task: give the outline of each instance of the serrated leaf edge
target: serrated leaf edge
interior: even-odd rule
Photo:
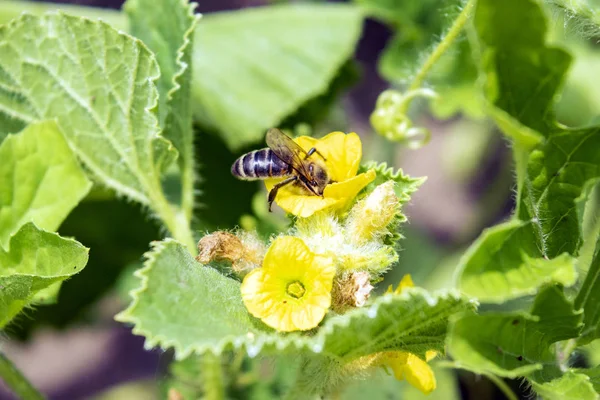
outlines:
[[[162,136],[156,113],[158,105],[158,94],[156,83],[160,77],[160,70],[156,59],[153,52],[140,40],[121,30],[115,28],[101,19],[96,20],[80,16],[71,15],[60,10],[49,11],[40,16],[35,15],[24,11],[19,17],[14,19],[3,25],[0,25],[0,31],[5,30],[9,30],[13,27],[17,27],[21,24],[26,25],[32,19],[42,21],[49,16],[56,15],[69,20],[82,20],[87,22],[105,27],[115,32],[119,36],[132,40],[139,50],[139,55],[145,50],[148,56],[156,66],[157,74],[148,76],[147,82],[151,86],[152,100],[148,107],[144,107],[144,111],[154,122],[152,129],[155,134],[150,143],[150,151],[153,156],[153,162],[156,162],[152,142],[154,140],[159,140],[164,142],[168,147],[168,151],[177,151],[169,140]],[[81,159],[92,175],[101,179],[94,179],[94,181],[110,188],[129,199],[136,201],[147,206],[151,203],[149,198],[144,193],[140,193],[128,187],[124,186],[104,173],[103,169],[92,162],[65,136],[65,139],[77,158]],[[154,190],[160,190],[160,172],[155,164],[152,177],[157,181],[152,183],[158,186],[154,186],[145,179],[139,181],[145,185],[149,195]],[[54,117],[50,118],[37,118],[33,121],[23,121],[27,123],[57,118]],[[144,177],[146,174],[139,174],[139,177]]]
[[[388,179],[397,182],[403,181],[413,186],[400,197],[400,201],[404,203],[410,200],[410,196],[417,191],[420,186],[427,180],[427,177],[412,177],[404,173],[404,172],[400,167],[395,171],[393,166],[389,166],[386,162],[379,163],[375,161],[369,161],[361,166],[361,169],[369,170],[370,169],[374,169],[377,175],[382,176]]]
[[[145,337],[145,348],[149,349],[159,346],[163,348],[174,348],[176,359],[181,360],[194,353],[201,355],[207,352],[218,355],[227,349],[237,349],[245,348],[248,356],[254,357],[267,348],[280,351],[303,350],[318,354],[323,351],[327,337],[337,329],[342,329],[350,325],[354,318],[361,318],[367,315],[371,318],[376,318],[379,307],[383,304],[389,304],[395,301],[408,301],[415,296],[421,296],[431,307],[444,299],[463,300],[473,308],[477,308],[477,301],[463,295],[458,291],[453,289],[441,291],[432,294],[421,288],[412,288],[400,294],[387,294],[379,297],[366,307],[354,310],[341,318],[330,319],[325,322],[314,336],[304,336],[298,333],[294,333],[283,336],[277,333],[262,332],[249,330],[245,336],[235,335],[229,335],[222,338],[214,345],[193,345],[185,347],[181,346],[177,340],[170,339],[163,335],[155,335],[144,328],[139,318],[133,316],[132,312],[136,307],[139,301],[139,295],[148,288],[148,277],[145,273],[150,270],[156,257],[170,245],[184,246],[174,239],[168,238],[162,241],[155,241],[151,243],[152,249],[144,254],[145,260],[143,267],[135,271],[134,275],[141,279],[141,284],[138,288],[132,289],[129,293],[133,300],[127,308],[115,316],[116,321],[133,324],[132,333]]]

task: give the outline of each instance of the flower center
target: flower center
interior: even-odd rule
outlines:
[[[302,298],[305,293],[305,288],[303,284],[298,281],[294,281],[294,282],[288,284],[286,289],[286,293],[292,297],[296,298],[297,299]]]

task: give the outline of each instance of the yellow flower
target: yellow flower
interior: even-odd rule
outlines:
[[[396,351],[384,353],[382,363],[393,371],[395,378],[399,380],[405,379],[412,385],[423,392],[424,394],[428,394],[436,388],[436,380],[433,372],[428,363],[415,355],[407,352]],[[428,362],[438,354],[434,351],[426,351],[426,359]]]
[[[380,363],[385,367],[389,367],[393,372],[396,379],[400,380],[405,379],[412,385],[427,395],[436,388],[436,381],[432,368],[426,363],[437,356],[437,352],[431,350],[426,352],[426,361],[411,353],[399,351],[389,352],[383,353]],[[391,284],[385,293],[399,294],[406,288],[414,286],[411,276],[408,274],[403,277],[396,290],[393,290]]]
[[[362,156],[362,145],[360,139],[356,133],[333,132],[320,139],[304,136],[296,138],[295,142],[306,151],[315,147],[324,158],[327,170],[333,183],[327,185],[324,190],[323,197],[307,193],[291,185],[282,187],[278,192],[275,201],[281,208],[290,213],[303,218],[309,217],[316,212],[327,208],[336,209],[344,208],[367,185],[375,179],[376,173],[372,170],[356,175]],[[276,183],[283,179],[270,179],[265,181],[266,187],[270,191]],[[312,157],[320,157],[316,153]]]
[[[407,275],[404,275],[400,282],[398,286],[394,291],[391,284],[390,286],[389,286],[386,292],[387,295],[389,293],[400,294],[405,288],[414,287],[414,282],[413,282],[410,274],[405,274]]]
[[[301,239],[294,237],[286,236],[275,239],[266,254],[261,268],[254,269],[245,277],[241,286],[242,297],[245,305],[250,313],[278,331],[308,330],[316,327],[324,317],[331,303],[331,293],[333,281],[336,272],[333,262],[330,258],[319,256],[313,253]]]

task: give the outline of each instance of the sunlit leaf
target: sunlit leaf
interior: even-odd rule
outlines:
[[[172,239],[155,243],[154,248],[146,257],[145,267],[135,273],[141,280],[139,287],[132,292],[133,301],[129,308],[117,316],[118,321],[134,323],[134,333],[145,336],[147,346],[175,347],[178,358],[184,358],[193,352],[202,353],[208,350],[218,354],[225,349],[244,347],[250,356],[254,356],[263,351],[289,348],[332,356],[339,360],[349,361],[365,355],[388,350],[404,350],[423,356],[427,350],[435,349],[442,352],[448,319],[452,314],[473,309],[475,304],[452,292],[431,295],[420,289],[409,290],[401,295],[389,295],[381,297],[369,306],[327,319],[313,337],[294,333],[285,335],[277,334],[249,315],[242,303],[239,282],[222,276],[216,270],[196,262],[182,246]]]
[[[584,309],[584,329],[581,336],[578,340],[581,344],[588,343],[593,340],[600,338],[600,236],[596,243],[595,253],[590,267],[580,290],[575,301],[575,307]]]
[[[535,294],[542,284],[555,282],[568,286],[572,285],[577,277],[574,258],[565,253],[553,259],[544,258],[537,244],[531,222],[513,221],[488,228],[471,246],[462,258],[458,266],[460,273],[458,281],[459,288],[468,295],[476,297],[481,301],[488,302],[499,302],[525,295]]]
[[[141,42],[115,30],[105,23],[59,14],[53,14],[40,17],[25,15],[0,28],[0,113],[27,124],[42,119],[56,118],[58,125],[73,151],[98,180],[118,192],[144,204],[150,204],[152,198],[160,195],[160,171],[174,159],[176,152],[168,141],[160,137],[156,116],[153,110],[156,106],[157,94],[154,82],[159,76],[158,66],[153,56]]]
[[[307,101],[326,92],[330,82],[352,53],[361,30],[362,18],[360,11],[354,6],[342,4],[294,4],[250,9],[227,13],[219,13],[206,16],[196,29],[196,43],[193,58],[194,83],[192,95],[197,119],[205,126],[214,128],[220,132],[231,149],[236,149],[261,140],[267,128],[276,126],[286,117],[292,114]]]
[[[183,195],[188,220],[190,219],[193,200],[194,162],[191,91],[192,83],[192,58],[194,31],[198,18],[194,14],[195,3],[191,4],[186,0],[129,0],[124,6],[130,21],[130,33],[144,42],[155,54],[161,73],[157,83],[159,108],[158,109],[159,122],[163,130],[163,136],[172,142],[179,153],[178,161],[181,172]]]
[[[32,223],[27,223],[11,238],[8,247],[0,248],[0,329],[4,326],[20,311],[31,302],[37,293],[79,272],[86,265],[88,257],[88,249],[72,239],[61,238],[58,234],[41,231]]]
[[[589,377],[585,374],[572,371],[567,371],[564,375],[549,382],[542,383],[532,382],[532,389],[545,400],[594,400],[598,399],[598,394],[594,389]]]
[[[574,370],[578,373],[584,374],[588,376],[596,392],[600,394],[600,366],[595,366],[597,367],[586,369],[582,369]]]
[[[550,349],[550,345],[558,341],[577,337],[581,329],[581,311],[574,311],[572,303],[564,296],[563,290],[553,285],[542,290],[536,299],[531,313],[488,313],[480,315],[468,315],[457,318],[451,326],[448,342],[448,350],[459,366],[477,373],[491,373],[512,378],[537,372],[544,379],[558,376],[559,372],[558,368],[554,363],[555,358]]]
[[[27,222],[34,222],[38,227],[54,232],[69,213],[90,190],[91,184],[86,177],[55,123],[50,121],[33,124],[20,133],[8,136],[0,146],[0,209],[0,246],[6,246],[11,235]]]
[[[509,0],[501,2],[482,0],[477,3],[475,23],[483,51],[482,68],[485,73],[487,100],[490,104],[490,112],[498,125],[513,141],[517,169],[518,193],[516,219],[483,234],[462,259],[463,275],[460,280],[463,284],[492,301],[500,301],[532,293],[543,283],[553,281],[569,285],[573,283],[575,276],[569,272],[583,242],[581,223],[580,198],[600,175],[600,129],[595,127],[572,129],[559,127],[554,118],[553,103],[571,60],[570,56],[566,51],[546,44],[546,18],[538,2],[531,0]],[[499,19],[507,19],[505,24],[494,24]]]

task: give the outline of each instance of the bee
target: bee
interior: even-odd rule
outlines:
[[[241,180],[259,180],[277,177],[286,178],[271,189],[268,196],[269,212],[279,189],[284,186],[291,184],[301,188],[310,194],[323,197],[323,192],[326,186],[332,182],[324,163],[325,159],[321,153],[314,147],[306,152],[288,136],[278,129],[273,128],[268,130],[266,137],[267,148],[252,151],[241,156],[234,162],[231,169],[232,175]],[[322,160],[311,158],[316,153]]]

